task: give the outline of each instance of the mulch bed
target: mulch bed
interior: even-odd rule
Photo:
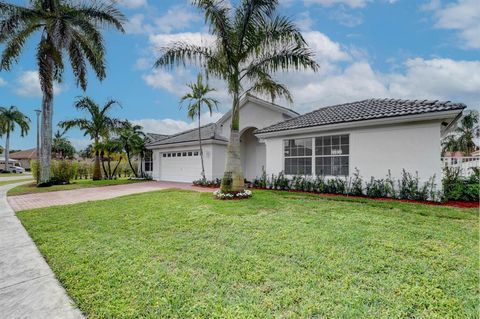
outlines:
[[[367,199],[379,201],[395,201],[400,202],[420,204],[436,206],[440,206],[462,208],[480,208],[480,202],[454,201],[441,202],[423,201],[402,199],[384,198],[373,198],[365,196],[350,196],[339,194],[320,193],[310,192],[295,190],[270,190],[273,191],[285,191],[295,193],[311,194],[321,196],[350,198]],[[207,186],[195,185],[196,187],[211,188],[218,188],[218,186]],[[267,190],[267,189],[251,187],[250,189],[254,189]]]

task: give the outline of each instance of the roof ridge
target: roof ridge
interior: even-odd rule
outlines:
[[[199,129],[197,126],[196,128],[194,128],[179,132],[172,135],[170,135],[166,138],[163,140],[166,140],[180,135],[194,131]],[[210,126],[215,125],[217,124],[213,122],[202,126],[200,126],[200,129]]]

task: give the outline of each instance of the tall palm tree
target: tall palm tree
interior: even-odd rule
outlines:
[[[181,98],[180,103],[188,101],[187,110],[187,114],[189,118],[193,120],[196,118],[198,119],[198,130],[199,150],[201,161],[201,165],[202,169],[201,174],[202,179],[205,180],[205,172],[204,165],[202,144],[201,135],[201,115],[202,105],[206,106],[211,116],[212,114],[213,108],[216,108],[218,104],[218,101],[212,98],[208,97],[208,94],[216,90],[210,87],[208,83],[204,83],[202,74],[199,73],[197,76],[197,82],[188,84],[186,85],[190,88],[190,92],[186,94]]]
[[[50,165],[52,141],[52,122],[54,89],[53,85],[55,81],[61,81],[64,69],[63,53],[68,57],[77,84],[85,91],[87,86],[87,63],[91,66],[96,76],[102,81],[106,76],[104,39],[99,29],[103,27],[112,27],[124,33],[123,24],[126,20],[124,15],[116,8],[113,2],[101,0],[91,1],[47,0],[31,0],[28,8],[0,1],[0,43],[5,43],[0,63],[0,70],[9,70],[14,62],[18,59],[28,38],[33,36],[35,32],[40,32],[40,41],[37,46],[36,53],[40,83],[43,94],[42,105],[40,161],[40,173],[39,184],[48,184],[50,179]]]
[[[226,82],[228,92],[232,98],[231,121],[231,131],[227,151],[226,167],[221,188],[223,192],[232,193],[243,191],[244,187],[244,180],[240,157],[240,122],[239,101],[246,93],[255,92],[262,94],[267,94],[273,99],[283,97],[292,102],[292,96],[286,86],[281,84],[273,77],[273,73],[286,70],[311,69],[315,71],[320,67],[315,61],[313,52],[309,49],[300,31],[290,19],[276,14],[278,0],[243,0],[233,9],[228,0],[193,0],[194,5],[202,11],[210,28],[210,32],[215,38],[214,43],[210,46],[197,45],[185,42],[177,42],[165,48],[162,55],[155,63],[155,67],[170,67],[188,64],[195,66],[205,68],[206,73],[221,78]]]
[[[20,128],[22,137],[28,134],[29,128],[30,119],[24,114],[15,106],[10,106],[10,108],[0,107],[0,135],[5,135],[5,171],[8,171],[8,167],[10,146],[10,135],[14,130],[17,124]]]
[[[141,155],[140,153],[143,151],[142,146],[144,143],[145,134],[142,131],[143,127],[139,125],[135,125],[127,120],[122,123],[118,133],[120,141],[122,142],[127,158],[129,165],[136,177],[139,177],[137,172],[138,171],[134,169],[131,161],[132,155]]]
[[[52,148],[52,153],[56,155],[57,156],[59,155],[61,159],[72,158],[74,157],[76,151],[71,142],[64,136],[65,132],[65,131],[61,132],[57,130],[54,135],[53,139]]]
[[[76,127],[83,131],[85,136],[89,135],[92,141],[93,139],[93,147],[95,151],[95,157],[94,168],[92,180],[101,180],[100,153],[100,140],[102,137],[109,136],[110,133],[118,128],[120,121],[109,116],[108,113],[114,106],[119,105],[117,101],[113,100],[108,101],[101,107],[89,97],[79,97],[74,104],[75,108],[81,111],[86,111],[89,117],[90,118],[79,118],[60,122],[58,126],[62,128],[66,131],[74,127]]]

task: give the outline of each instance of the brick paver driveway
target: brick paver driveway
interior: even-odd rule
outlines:
[[[13,196],[8,197],[8,202],[14,211],[18,211],[37,208],[71,204],[83,202],[107,199],[113,198],[126,195],[145,192],[171,188],[194,190],[204,192],[212,192],[214,189],[195,187],[188,183],[164,182],[155,182],[142,182],[129,184],[78,189],[73,190],[59,191]]]

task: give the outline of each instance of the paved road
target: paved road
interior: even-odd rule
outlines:
[[[194,187],[189,183],[163,182],[143,182],[128,184],[90,188],[77,189],[73,190],[60,191],[12,196],[8,196],[8,201],[14,211],[18,211],[37,208],[71,204],[99,200],[108,199],[131,194],[140,193],[171,188],[194,190],[204,192],[213,192],[213,189],[207,188]]]
[[[56,279],[53,273],[7,202],[6,195],[6,190],[26,182],[0,186],[0,318],[5,319],[29,318],[68,319],[79,319],[84,318],[80,311],[74,307],[72,302],[63,288]]]

